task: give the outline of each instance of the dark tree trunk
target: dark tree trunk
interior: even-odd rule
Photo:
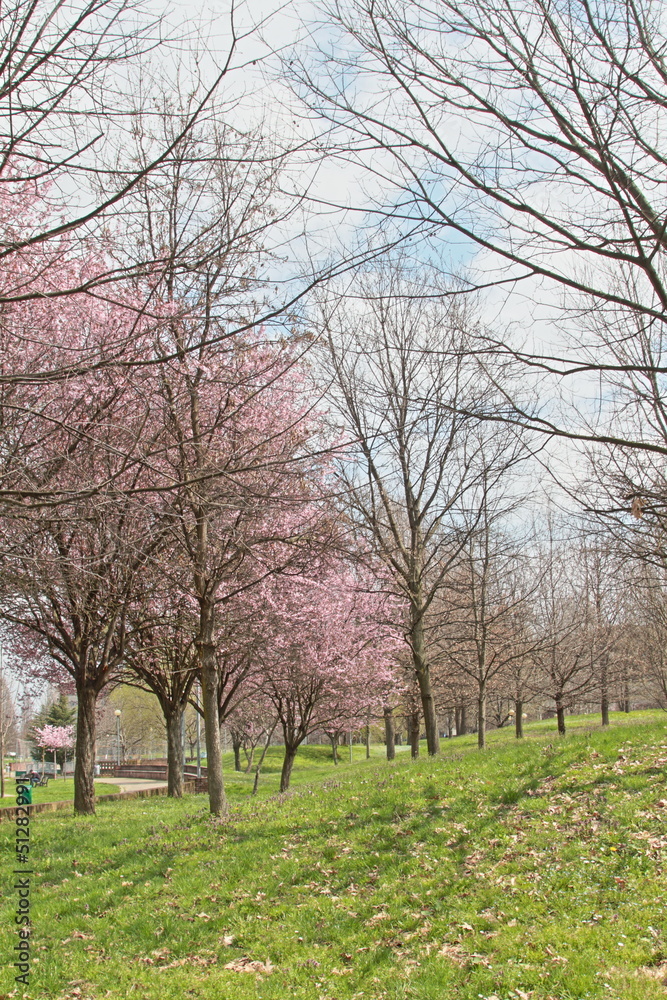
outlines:
[[[289,747],[286,745],[285,750],[285,754],[282,767],[280,785],[280,792],[282,793],[287,791],[289,787],[293,765],[298,747]]]
[[[369,723],[367,724],[365,734],[366,759],[370,759],[371,728]]]
[[[517,740],[524,737],[523,728],[523,701],[518,699],[515,702],[515,731]]]
[[[183,763],[182,727],[183,707],[178,707],[166,718],[167,738],[168,788],[167,794],[171,797],[181,798],[183,794]]]
[[[558,732],[561,735],[565,735],[566,731],[565,718],[565,710],[564,706],[560,700],[556,700],[556,708]]]
[[[421,613],[417,609],[413,609],[411,636],[413,662],[420,692],[429,755],[434,755],[439,751],[440,747],[435,706],[431,683],[430,670],[425,653],[425,646]]]
[[[97,695],[95,689],[85,684],[77,685],[78,707],[77,711],[76,754],[74,780],[74,811],[79,814],[95,814],[94,776],[96,719],[95,714]]]
[[[478,748],[483,749],[486,745],[486,691],[484,687],[479,690],[478,701]]]
[[[395,757],[395,727],[394,722],[393,709],[385,707],[383,712],[384,718],[385,732],[386,752],[387,760],[393,760]]]
[[[337,745],[337,740],[338,740],[337,736],[331,736],[330,741],[332,746],[332,750],[333,760],[334,764],[337,765],[339,761]]]
[[[457,735],[466,735],[468,730],[467,727],[467,710],[465,705],[462,705],[459,710],[460,716],[460,723],[457,727]]]
[[[240,772],[242,768],[241,767],[241,760],[240,756],[241,746],[241,740],[236,738],[232,733],[232,744],[234,756],[234,767],[235,771]]]
[[[627,680],[625,680],[624,685],[624,690],[623,711],[626,713],[630,713],[631,708],[630,708],[629,685]]]
[[[412,758],[418,758],[419,754],[420,717],[419,711],[415,711],[407,717],[407,721]]]
[[[202,704],[204,712],[209,803],[210,813],[223,818],[228,812],[228,805],[225,794],[222,767],[218,697],[218,677],[214,643],[208,641],[200,643]]]

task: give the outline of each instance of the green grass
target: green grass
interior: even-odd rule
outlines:
[[[74,783],[72,778],[59,778],[55,779],[51,778],[45,787],[33,787],[32,799],[34,803],[61,801],[73,801],[74,795]],[[6,794],[4,800],[0,800],[0,805],[9,806],[15,805],[15,798],[14,794],[15,782],[13,777],[6,781],[5,790]],[[96,795],[102,795],[120,791],[119,786],[95,782]]]
[[[34,955],[30,997],[246,1000],[479,1000],[664,999],[667,970],[667,883],[663,867],[667,852],[667,717],[656,713],[614,717],[609,731],[601,731],[593,718],[569,720],[571,733],[559,740],[550,724],[534,724],[520,743],[507,730],[490,734],[488,750],[480,754],[471,736],[445,742],[440,758],[412,760],[402,752],[391,765],[356,748],[355,763],[332,766],[327,748],[305,747],[295,766],[295,791],[282,798],[274,795],[278,754],[271,758],[263,781],[264,799],[248,799],[246,777],[226,774],[234,811],[229,824],[209,820],[204,798],[190,796],[179,802],[159,798],[100,804],[97,818],[35,816],[32,823]],[[4,956],[12,954],[12,891],[5,892],[0,932]],[[7,872],[12,866],[12,827],[2,824]],[[11,969],[4,967],[4,987],[13,988]],[[263,965],[238,972],[252,960]]]
[[[347,773],[350,767],[350,755],[348,746],[339,748],[339,764],[334,766],[331,746],[315,745],[305,745],[299,750],[291,781],[292,790],[297,789],[304,785],[324,781],[339,774]],[[226,789],[231,800],[240,802],[250,796],[254,782],[254,773],[234,772],[234,759],[232,752],[223,754],[223,766]],[[284,752],[282,746],[270,747],[263,764],[258,789],[258,793],[261,798],[274,795],[278,792]],[[353,771],[361,764],[366,765],[366,750],[364,745],[353,745],[352,749]],[[380,762],[385,760],[385,746],[373,745],[371,749],[371,761]],[[397,755],[409,754],[409,747],[397,747]],[[246,762],[242,754],[242,765],[245,769]]]

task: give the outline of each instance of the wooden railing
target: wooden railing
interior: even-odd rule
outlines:
[[[111,762],[100,762],[101,773],[107,776],[134,778],[142,778],[146,780],[167,780],[167,766],[155,763],[143,764],[125,764],[117,765]],[[197,765],[191,764],[186,764],[184,770],[185,779],[193,779],[197,777]],[[207,767],[201,767],[200,772],[201,778],[207,779]]]

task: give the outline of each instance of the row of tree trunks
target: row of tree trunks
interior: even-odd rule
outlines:
[[[454,711],[456,735],[465,735],[467,732],[467,713],[465,704],[460,706],[456,706]]]

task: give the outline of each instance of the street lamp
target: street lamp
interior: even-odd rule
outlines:
[[[116,717],[117,755],[116,753],[117,761],[116,760],[117,766],[120,766],[121,760],[120,728],[120,718],[122,713],[120,709],[116,709],[114,713]]]

